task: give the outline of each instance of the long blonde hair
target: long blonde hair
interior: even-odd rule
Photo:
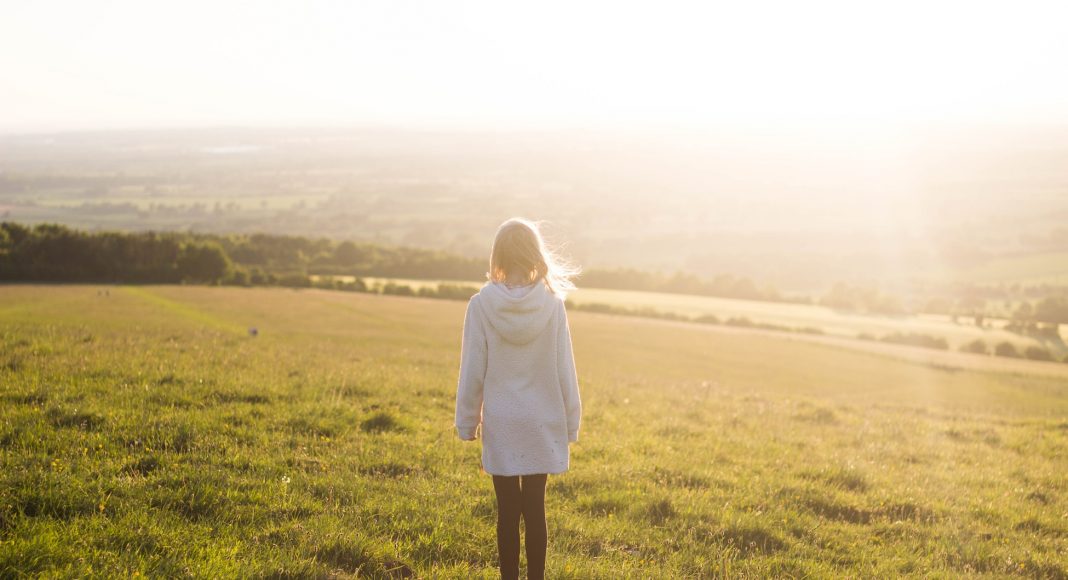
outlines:
[[[527,285],[542,280],[550,290],[562,299],[576,287],[569,278],[579,274],[580,269],[559,256],[547,246],[536,223],[522,218],[511,218],[500,225],[496,233],[490,257],[489,270],[486,277],[492,282],[504,282],[510,274],[521,277]]]

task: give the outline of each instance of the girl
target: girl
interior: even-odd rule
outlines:
[[[547,474],[565,473],[569,466],[569,443],[577,440],[582,413],[570,334],[563,299],[574,286],[569,280],[577,271],[561,263],[547,248],[535,224],[517,217],[504,222],[498,229],[491,252],[487,284],[469,301],[464,323],[455,422],[461,440],[475,440],[477,426],[482,425],[482,466],[492,477],[498,505],[497,538],[502,579],[519,578],[520,517],[525,521],[528,578],[543,578],[547,541],[544,496]]]

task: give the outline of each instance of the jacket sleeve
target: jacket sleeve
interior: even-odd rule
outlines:
[[[474,439],[477,428],[481,421],[483,398],[483,385],[486,372],[487,356],[486,338],[482,326],[476,301],[477,296],[468,303],[463,329],[461,352],[461,360],[456,400],[455,423],[460,439]]]
[[[578,385],[577,372],[574,359],[569,326],[565,306],[561,302],[560,309],[560,318],[558,326],[557,355],[558,370],[560,387],[565,409],[569,441],[576,442],[578,438],[582,411]]]

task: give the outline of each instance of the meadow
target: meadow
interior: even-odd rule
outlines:
[[[0,577],[47,576],[343,577],[496,578],[495,507],[490,478],[479,470],[479,444],[458,441],[452,423],[464,302],[315,290],[179,286],[0,286]],[[550,578],[867,577],[1068,577],[1068,376],[1027,370],[1065,365],[1024,361],[982,369],[938,364],[758,331],[575,311],[569,314],[585,412],[569,473],[550,477],[547,496]]]

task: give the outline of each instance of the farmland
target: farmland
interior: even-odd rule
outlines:
[[[494,504],[490,478],[479,472],[478,443],[460,443],[451,427],[463,303],[321,290],[160,286],[13,286],[0,287],[0,575],[495,577]],[[549,479],[549,577],[986,576],[1066,577],[1068,566],[1068,377],[1036,370],[1066,365],[979,357],[986,367],[950,366],[760,331],[577,312],[570,314],[585,413],[570,472]]]
[[[601,305],[625,310],[650,312],[692,318],[711,316],[723,321],[734,318],[795,329],[810,329],[832,337],[855,338],[861,335],[876,337],[892,333],[919,333],[945,339],[950,349],[958,349],[970,341],[980,340],[990,345],[1007,341],[1022,349],[1031,346],[1048,347],[1058,360],[1068,355],[1064,345],[1064,330],[1060,335],[1060,340],[1041,340],[1005,330],[1005,319],[985,319],[983,328],[976,326],[972,317],[963,317],[955,321],[950,316],[927,314],[903,315],[882,315],[840,311],[820,305],[782,303],[703,296],[594,288],[580,288],[569,296],[569,302],[579,306]],[[478,287],[482,283],[477,281],[423,280],[367,277],[362,279],[370,287],[380,289],[387,284],[405,285],[416,291],[422,288],[433,289],[440,283]],[[351,282],[355,276],[335,276],[338,280]]]

